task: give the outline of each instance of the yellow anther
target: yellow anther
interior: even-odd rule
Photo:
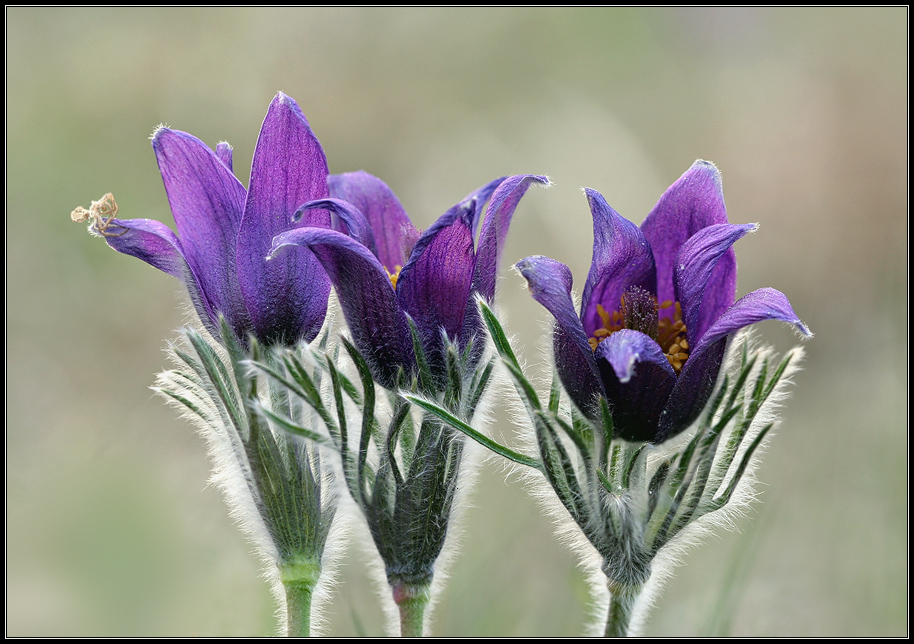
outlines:
[[[682,319],[682,311],[680,302],[667,300],[658,305],[658,309],[674,309],[658,319],[657,340],[666,358],[678,375],[689,357],[689,344],[686,337],[687,332],[686,327]],[[604,340],[617,331],[627,327],[624,312],[626,304],[626,299],[624,294],[620,300],[619,308],[610,313],[601,305],[597,304],[596,311],[603,326],[593,331],[593,336],[587,339],[591,349],[595,351],[600,342]]]
[[[390,278],[393,288],[396,289],[397,283],[402,267],[401,265],[396,265],[393,273],[388,271],[389,278]]]

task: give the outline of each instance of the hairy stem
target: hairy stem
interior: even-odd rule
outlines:
[[[606,579],[610,593],[610,600],[605,632],[605,637],[628,637],[630,624],[636,602],[644,586],[634,586],[619,584],[610,579]]]
[[[430,584],[408,584],[404,582],[394,582],[391,586],[394,600],[399,608],[401,633],[401,637],[424,637],[425,612],[430,602]]]
[[[321,570],[319,561],[304,559],[280,566],[280,578],[285,590],[287,615],[287,637],[309,637],[311,624],[311,606],[313,593],[318,581]]]

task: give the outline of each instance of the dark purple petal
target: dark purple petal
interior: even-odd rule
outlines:
[[[687,428],[699,415],[712,394],[723,360],[729,337],[722,337],[699,353],[693,353],[686,362],[666,403],[665,408],[660,418],[656,436],[654,442],[660,443],[676,435]]]
[[[686,241],[700,230],[711,225],[727,223],[720,173],[714,165],[706,161],[698,160],[665,192],[642,224],[641,229],[652,248],[657,268],[657,295],[659,301],[675,301],[674,278],[673,273],[680,249]],[[709,290],[732,302],[735,295],[736,279],[736,268],[735,254],[730,250],[720,259],[708,285]]]
[[[527,281],[532,296],[552,314],[556,321],[553,340],[554,350],[554,359],[560,379],[568,394],[579,409],[592,419],[600,415],[595,401],[597,396],[604,394],[592,351],[571,297],[572,274],[566,265],[545,256],[533,256],[521,260],[515,267]]]
[[[442,328],[450,338],[456,339],[461,329],[469,297],[475,262],[472,231],[473,203],[465,201],[453,207],[424,232],[414,246],[409,259],[398,276],[396,292],[398,300],[403,310],[413,318],[431,360],[436,360],[442,348]]]
[[[473,279],[473,291],[480,293],[490,304],[494,299],[498,267],[512,217],[519,202],[531,185],[535,183],[548,185],[549,181],[547,177],[532,175],[517,175],[504,179],[496,180],[475,193],[480,207],[487,192],[491,190],[493,185],[498,185],[494,191],[483,222],[478,245],[476,264]]]
[[[471,200],[474,202],[474,208],[472,228],[474,232],[474,238],[480,222],[483,218],[483,214],[486,205],[492,197],[497,188],[506,180],[506,177],[500,177],[490,182],[484,186],[472,192],[464,198],[464,202]]]
[[[627,440],[657,442],[656,430],[667,399],[676,383],[675,372],[658,344],[648,336],[638,331],[623,329],[614,333],[596,347],[595,354],[612,415],[615,434]]]
[[[653,294],[656,288],[654,261],[651,249],[638,227],[620,215],[609,206],[601,194],[595,190],[585,189],[593,217],[594,240],[592,264],[584,287],[581,311],[581,318],[585,332],[589,338],[603,325],[596,306],[601,304],[608,313],[618,310],[623,293],[631,286],[638,286]]]
[[[373,242],[369,247],[391,274],[404,265],[408,255],[419,236],[419,232],[412,223],[400,202],[388,186],[381,180],[363,171],[332,175],[328,179],[330,194],[334,197],[351,203],[363,214],[373,233]]]
[[[160,128],[153,136],[152,143],[181,242],[183,255],[199,283],[209,312],[218,311],[224,314],[234,328],[246,328],[248,315],[240,295],[235,262],[235,246],[245,200],[245,190],[219,157],[200,140],[184,132]]]
[[[686,325],[688,341],[694,346],[709,328],[732,303],[732,294],[725,289],[718,291],[724,287],[720,281],[710,284],[711,277],[719,260],[731,247],[736,241],[757,228],[755,224],[740,225],[730,224],[715,224],[698,231],[684,243],[680,250],[674,274],[674,285],[682,309],[683,321]]]
[[[299,222],[307,210],[320,209],[327,210],[336,216],[332,228],[338,231],[348,235],[371,250],[374,245],[372,230],[362,214],[353,204],[339,199],[330,198],[311,201],[301,206],[293,216],[293,222]]]
[[[311,252],[285,253],[274,261],[266,262],[265,258],[270,251],[273,237],[290,227],[291,217],[303,203],[328,197],[326,157],[297,104],[281,92],[272,101],[262,127],[253,158],[249,191],[237,244],[237,260],[240,285],[256,334],[262,341],[290,343],[303,338],[308,341],[315,337],[325,318],[330,282]],[[321,210],[309,210],[298,223],[298,227],[331,225],[329,213]]]
[[[184,258],[182,244],[175,234],[165,225],[155,220],[141,219],[120,220],[116,219],[111,222],[108,229],[114,233],[103,237],[109,246],[119,252],[133,256],[185,282],[192,301],[202,322],[212,331],[218,335],[218,311],[201,290],[199,281]],[[236,330],[243,330],[244,326],[235,326],[239,321],[225,317]]]
[[[369,250],[351,238],[339,232],[322,228],[304,228],[291,230],[276,236],[270,254],[280,259],[282,254],[294,254],[278,252],[285,246],[304,246],[314,251],[333,283],[356,346],[365,357],[375,376],[384,386],[393,387],[398,369],[403,368],[408,374],[412,371],[414,363],[411,337],[406,317],[400,308],[387,271]],[[310,252],[295,248],[294,253]]]
[[[772,319],[780,320],[793,324],[803,335],[811,335],[793,311],[785,295],[772,288],[763,288],[746,295],[733,305],[714,323],[691,349],[689,358],[684,365],[660,422],[659,435],[661,441],[670,438],[688,427],[698,416],[711,395],[723,361],[729,338],[735,331],[757,322]]]
[[[513,214],[520,200],[533,183],[548,185],[549,181],[546,176],[526,175],[516,175],[508,178],[497,179],[475,193],[477,200],[476,218],[478,219],[480,210],[488,195],[493,194],[480,234],[473,277],[471,293],[478,293],[490,304],[494,301],[498,267]],[[467,304],[464,322],[460,337],[461,344],[465,345],[482,331],[483,325],[475,299],[472,294]]]

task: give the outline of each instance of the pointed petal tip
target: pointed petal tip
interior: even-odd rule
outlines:
[[[150,134],[150,138],[153,138],[158,135],[159,131],[167,129],[169,129],[168,126],[163,123],[160,123],[155,126],[151,135]]]
[[[795,329],[800,335],[802,340],[809,340],[813,338],[815,334],[800,320],[798,318],[791,323]]]
[[[605,210],[607,209],[615,213],[615,211],[608,203],[603,195],[595,189],[584,187],[582,189],[588,201],[588,203],[592,213],[597,210]]]
[[[159,123],[154,129],[152,133],[149,137],[155,147],[158,140],[163,136],[173,131],[167,126],[163,123]]]
[[[310,131],[311,126],[295,99],[283,92],[277,92],[270,104],[270,106],[267,110],[267,117],[274,108],[281,108],[286,109],[304,122]]]
[[[722,192],[722,176],[720,171],[714,163],[706,160],[698,159],[692,165],[684,174],[683,177],[689,176],[695,174],[701,174],[709,176],[712,180],[717,190]]]

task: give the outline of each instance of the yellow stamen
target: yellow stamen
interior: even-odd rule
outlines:
[[[686,337],[686,327],[682,319],[681,303],[667,300],[658,305],[658,310],[673,309],[661,315],[658,322],[657,340],[668,361],[678,376],[689,355],[689,344]],[[594,351],[600,343],[617,331],[626,328],[624,313],[626,302],[623,294],[618,308],[610,314],[602,305],[597,304],[597,313],[603,326],[594,331],[592,337],[587,340]]]
[[[396,265],[393,273],[387,271],[392,284],[393,288],[396,289],[397,283],[402,267],[401,265]]]

